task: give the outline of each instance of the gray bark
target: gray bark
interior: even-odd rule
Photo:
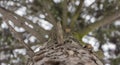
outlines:
[[[56,43],[55,45],[55,41],[53,44],[53,42],[49,42],[44,45],[39,52],[35,53],[37,54],[32,58],[31,64],[28,65],[103,65],[103,63],[92,53],[86,49],[84,48],[80,45],[78,44],[80,43],[72,39],[66,39],[65,41],[64,39],[64,44],[58,44]]]

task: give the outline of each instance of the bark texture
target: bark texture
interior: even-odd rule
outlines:
[[[66,39],[63,44],[58,44],[55,42],[53,43],[49,42],[44,45],[40,50],[40,51],[36,53],[34,57],[33,56],[32,61],[27,64],[28,65],[103,65],[103,63],[94,55],[89,51],[84,48],[80,45],[78,44],[80,43],[72,39]]]

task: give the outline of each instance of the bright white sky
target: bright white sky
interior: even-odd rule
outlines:
[[[85,4],[87,7],[92,4],[95,0],[85,0]]]

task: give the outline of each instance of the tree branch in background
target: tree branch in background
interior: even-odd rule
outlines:
[[[49,21],[52,25],[53,24],[54,27],[53,28],[51,31],[51,35],[49,36],[53,39],[56,39],[56,35],[59,34],[56,32],[60,29],[57,29],[57,22],[56,24],[57,21],[56,20],[49,9],[51,9],[49,7],[51,6],[47,4],[49,4],[49,2],[45,0],[42,0],[42,2],[40,2],[43,6],[48,15]]]
[[[115,22],[115,19],[116,21],[119,17],[120,19],[120,11],[114,13],[113,14],[104,16],[103,19],[100,20],[95,22],[95,23],[90,24],[88,27],[83,28],[83,30],[81,31],[75,32],[75,37],[81,41],[83,36],[87,35],[88,33],[102,26],[104,26],[113,22]]]
[[[54,17],[50,11],[49,8],[50,5],[47,4],[49,4],[48,1],[44,0],[41,1],[43,2],[40,2],[43,6],[45,10],[48,15],[49,19],[49,22],[55,26],[56,26],[56,21]]]
[[[12,13],[5,9],[0,7],[0,13],[2,13],[2,15],[3,15],[5,19],[11,20],[15,25],[25,28],[25,29],[36,37],[37,37],[37,40],[38,38],[41,42],[42,43],[46,41],[46,39],[43,34],[45,33],[45,31],[41,29],[41,32],[40,30],[38,34],[38,31],[35,30],[26,25],[25,26],[25,21],[29,21],[28,20],[26,20],[23,18],[17,15]],[[38,28],[35,24],[32,26],[35,26],[35,28],[39,29],[39,26]],[[27,22],[29,23],[31,22]],[[18,18],[15,18],[16,17]],[[39,33],[40,33],[40,34],[39,35]]]
[[[68,9],[67,11],[67,0],[64,0],[62,3],[62,9],[63,7],[62,14],[62,20],[63,18],[62,22],[63,28],[66,29],[67,23],[68,16],[67,18],[68,14],[67,16],[68,11],[67,13]]]
[[[82,10],[82,7],[84,3],[84,0],[80,0],[80,5],[79,3],[78,7],[75,12],[71,20],[70,27],[72,29],[74,29],[75,23],[76,22],[78,17],[79,17]]]
[[[92,6],[97,2],[101,0],[95,0],[92,4],[88,5],[90,6],[85,9],[89,10],[91,7]]]
[[[100,1],[101,0],[96,0],[87,7],[85,7],[88,12],[84,12],[87,14],[88,14],[91,9],[91,5],[92,6],[96,3]],[[87,16],[88,15],[86,15],[86,16]]]
[[[24,49],[25,48],[24,45],[18,44],[11,46],[3,46],[5,47],[1,46],[0,49],[0,53],[2,51],[6,51],[18,49]],[[40,43],[29,43],[30,48],[31,46],[39,44]],[[18,43],[19,43],[19,42],[18,41]]]
[[[22,38],[22,35],[21,35],[17,32],[13,29],[15,28],[10,27],[12,26],[6,21],[8,21],[10,20],[3,17],[3,21],[4,19],[5,21],[9,27],[10,31],[14,34],[19,41],[28,51],[27,50],[29,57],[33,57],[35,55],[34,51],[30,48],[30,46],[26,44]]]

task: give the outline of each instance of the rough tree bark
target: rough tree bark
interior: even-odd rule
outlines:
[[[74,39],[75,38],[69,37],[66,39],[63,38],[63,34],[62,29],[60,22],[57,22],[57,30],[56,28],[57,36],[57,40],[53,42],[49,42],[45,44],[41,49],[40,47],[40,51],[36,53],[35,54],[31,59],[33,61],[29,62],[28,61],[28,65],[103,65],[103,64],[91,51],[84,48],[80,45],[78,44],[81,44]]]
[[[32,57],[32,59],[30,60],[33,60],[26,65],[103,65],[103,63],[90,51],[89,51],[85,48],[84,48],[80,45],[78,44],[80,43],[73,38],[71,38],[69,37],[68,39],[64,39],[64,43],[62,44],[58,44],[55,42],[49,42],[45,44],[41,49],[40,47],[40,51],[36,53],[34,57]]]

